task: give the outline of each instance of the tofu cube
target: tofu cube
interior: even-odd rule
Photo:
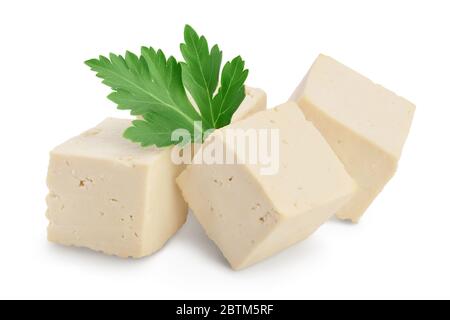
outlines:
[[[220,138],[224,130],[271,129],[279,129],[279,171],[275,174],[263,176],[261,169],[265,167],[264,163],[206,164],[192,164],[178,177],[177,181],[186,200],[209,237],[215,242],[234,269],[242,269],[258,262],[297,242],[306,238],[335,213],[351,198],[355,189],[355,184],[345,170],[338,158],[312,123],[306,121],[301,111],[295,103],[290,102],[273,109],[257,113],[252,116],[213,133],[204,145],[217,138],[227,152],[234,152],[235,158],[242,158],[241,151],[230,144],[229,140]]]
[[[164,244],[186,222],[187,206],[174,180],[186,166],[173,164],[171,157],[172,148],[143,148],[123,138],[123,131],[132,124],[130,120],[110,118],[79,136],[72,139],[54,149],[51,153],[48,175],[48,186],[50,191],[47,197],[47,217],[50,222],[48,228],[48,239],[53,242],[71,246],[85,247],[112,255],[137,258],[149,255],[161,248]],[[239,120],[266,108],[266,93],[259,89],[246,87],[246,97],[234,115],[232,121]]]
[[[234,113],[232,118],[232,122],[242,120],[254,114],[267,108],[267,98],[266,94],[263,90],[246,86],[245,91],[246,96],[236,112]]]
[[[371,203],[395,173],[400,156],[412,122],[415,106],[410,102],[375,83],[331,58],[321,54],[317,59],[304,79],[292,95],[291,100],[297,102],[308,120],[312,121],[328,142],[344,165],[349,174],[357,182],[358,190],[352,200],[337,213],[338,218],[347,219],[357,222]]]
[[[65,245],[85,247],[112,255],[137,258],[149,255],[161,248],[168,239],[186,222],[187,207],[174,180],[185,167],[173,164],[170,157],[172,149],[143,148],[123,138],[123,131],[131,125],[130,120],[108,118],[94,128],[62,144],[51,151],[48,179],[49,194],[47,198],[48,209],[47,216],[50,222],[48,228],[48,240]]]

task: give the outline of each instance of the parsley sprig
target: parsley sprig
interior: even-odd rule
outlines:
[[[191,139],[195,141],[194,133],[223,127],[229,124],[233,115],[245,97],[245,89],[244,84],[248,74],[243,59],[238,56],[225,64],[221,72],[222,53],[216,44],[210,50],[206,38],[198,35],[192,27],[186,25],[184,32],[184,42],[179,46],[185,62],[179,62],[172,56],[167,58],[161,50],[156,50],[150,47],[142,47],[140,56],[127,51],[124,56],[112,54],[108,58],[103,56],[84,62],[114,91],[107,97],[117,105],[119,109],[130,110],[131,115],[140,115],[143,119],[133,121],[133,125],[124,132],[124,137],[145,146],[154,145],[161,147],[172,145],[178,143],[171,140],[172,132],[177,129],[186,129],[191,135]],[[193,102],[188,98],[187,91],[192,98]],[[200,120],[203,125],[199,127]]]

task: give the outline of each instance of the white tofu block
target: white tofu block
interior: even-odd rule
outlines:
[[[171,159],[172,148],[144,148],[123,138],[123,131],[132,124],[130,120],[118,119],[107,119],[96,127],[52,150],[48,175],[48,185],[50,192],[47,198],[48,207],[47,216],[49,220],[48,237],[50,241],[66,245],[85,247],[112,255],[137,258],[149,255],[161,248],[164,244],[186,221],[187,207],[174,180],[186,166],[174,165]],[[266,108],[266,96],[263,90],[246,88],[247,95],[232,120],[240,119]]]
[[[232,122],[242,120],[254,114],[267,108],[267,98],[266,94],[263,90],[246,86],[245,89],[246,96],[240,106],[238,110],[234,113],[232,118]]]
[[[177,180],[185,199],[210,238],[215,242],[234,269],[244,268],[260,261],[295,243],[308,237],[324,222],[341,208],[353,194],[356,186],[335,154],[315,127],[305,119],[297,105],[291,102],[276,108],[258,113],[242,121],[237,122],[224,129],[215,132],[204,145],[217,138],[227,150],[233,151],[236,157],[241,157],[238,151],[228,143],[227,139],[220,139],[220,133],[226,129],[279,129],[279,154],[280,164],[278,173],[271,175],[262,175],[260,170],[265,164],[207,164],[191,165],[181,174]]]
[[[124,130],[130,126],[130,120],[116,119],[109,118],[94,128],[56,147],[51,153],[48,175],[48,187],[50,192],[47,198],[48,207],[47,216],[50,222],[48,229],[48,237],[50,241],[66,245],[85,247],[112,255],[137,258],[149,255],[161,248],[164,244],[185,222],[187,213],[187,205],[183,200],[174,179],[185,168],[173,164],[170,158],[170,149],[144,148],[127,140],[122,137]]]
[[[372,82],[368,79],[331,58],[320,54],[302,82],[293,94],[291,100],[297,102],[303,111],[307,119],[313,122],[328,142],[344,165],[351,177],[357,182],[358,190],[353,199],[337,213],[338,218],[347,219],[357,222],[371,203],[394,174],[406,139],[412,122],[415,106],[410,102],[388,90]]]

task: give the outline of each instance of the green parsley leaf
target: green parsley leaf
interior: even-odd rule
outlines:
[[[245,89],[244,84],[248,74],[248,70],[246,70],[244,62],[239,55],[231,61],[226,63],[222,71],[221,80],[221,86],[216,95],[222,58],[222,53],[217,45],[214,45],[210,51],[205,36],[199,36],[191,26],[186,25],[184,32],[184,43],[180,44],[180,49],[185,61],[182,65],[183,75],[183,83],[196,103],[203,118],[208,121],[212,128],[220,128],[229,124],[233,115],[245,97]]]
[[[210,127],[214,127],[215,112],[213,104],[213,96],[218,84],[219,78],[220,68],[222,60],[222,53],[216,44],[209,52],[208,42],[204,36],[199,37],[195,30],[187,24],[184,31],[184,37],[185,43],[180,44],[180,50],[185,60],[182,64],[183,76],[183,83],[192,96],[198,106],[203,118],[207,120]]]
[[[171,141],[171,136],[173,131],[180,127],[176,125],[171,127],[172,122],[162,113],[148,113],[143,116],[143,120],[135,120],[131,123],[134,124],[124,132],[124,137],[134,142],[140,143],[144,147],[154,145],[161,147],[169,146],[177,142],[175,141]],[[191,132],[191,139],[194,139]]]
[[[215,122],[216,128],[224,127],[230,123],[233,115],[239,107],[245,97],[245,88],[244,84],[249,72],[244,67],[245,63],[239,55],[231,61],[226,63],[223,69],[221,77],[221,86],[217,94],[213,100],[213,108],[216,112],[216,118]]]
[[[202,120],[200,116],[190,102],[183,87],[181,65],[172,57],[167,59],[161,50],[156,51],[152,48],[142,47],[140,58],[130,52],[126,53],[125,58],[111,53],[109,59],[103,56],[99,58],[86,61],[86,63],[93,71],[97,72],[97,76],[103,79],[103,83],[114,90],[108,98],[117,104],[119,109],[130,109],[132,115],[144,115],[144,120],[133,121],[133,127],[125,132],[125,137],[135,142],[139,142],[143,146],[154,145],[161,147],[173,144],[171,137],[172,131],[179,128],[187,129],[193,137],[194,133],[194,122]]]
[[[157,51],[150,47],[142,47],[140,56],[127,51],[124,56],[112,54],[108,58],[103,56],[84,62],[114,91],[107,97],[117,105],[118,109],[129,110],[132,115],[140,115],[143,119],[133,121],[132,126],[124,132],[124,137],[145,146],[155,145],[159,147],[163,147],[179,143],[172,140],[172,133],[178,129],[186,129],[191,136],[191,141],[199,142],[199,135],[210,129],[220,128],[229,124],[232,116],[245,97],[244,83],[248,75],[244,62],[239,56],[226,63],[220,75],[222,53],[216,44],[209,50],[207,39],[198,35],[192,27],[186,25],[184,33],[185,42],[179,46],[185,62],[180,63],[173,57],[166,58],[161,50]],[[198,111],[189,100],[186,89],[195,101]],[[217,90],[220,80],[220,88]]]

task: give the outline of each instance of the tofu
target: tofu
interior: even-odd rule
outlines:
[[[97,126],[55,148],[51,153],[47,181],[49,192],[47,198],[48,237],[49,241],[69,246],[85,247],[111,255],[138,258],[150,255],[162,247],[186,221],[187,207],[175,182],[175,178],[184,170],[185,165],[175,165],[171,159],[172,148],[144,148],[123,138],[123,131],[131,125],[131,120],[109,118]],[[260,89],[246,88],[247,96],[235,114],[232,121],[244,118],[251,114],[266,108],[266,94]]]
[[[322,134],[344,165],[349,174],[357,183],[358,189],[352,200],[337,213],[337,217],[357,222],[371,203],[395,173],[402,149],[409,132],[415,110],[415,106],[410,102],[375,83],[333,59],[321,54],[314,63],[305,78],[295,91],[290,100],[297,102],[308,120],[312,121]]]
[[[169,158],[171,149],[143,148],[123,138],[123,131],[131,125],[130,120],[108,118],[94,128],[62,144],[51,151],[47,183],[49,188],[47,217],[50,222],[48,228],[48,239],[52,242],[72,246],[85,247],[111,255],[137,258],[152,254],[163,246],[166,241],[185,223],[188,208],[176,185],[175,179],[185,167],[174,165]]]
[[[246,86],[245,89],[246,96],[240,106],[238,110],[234,113],[232,118],[232,122],[242,120],[254,114],[267,108],[267,98],[266,94],[263,90]]]
[[[291,102],[272,109],[257,113],[252,116],[213,133],[204,145],[206,146],[216,139],[237,158],[242,158],[239,150],[226,139],[221,138],[224,130],[279,129],[279,156],[280,164],[278,172],[272,175],[262,175],[261,170],[265,165],[261,163],[221,164],[192,164],[178,177],[177,181],[186,200],[209,237],[215,242],[234,269],[241,269],[254,264],[306,238],[335,213],[353,196],[356,186],[333,151],[313,124],[306,120],[296,104]]]

